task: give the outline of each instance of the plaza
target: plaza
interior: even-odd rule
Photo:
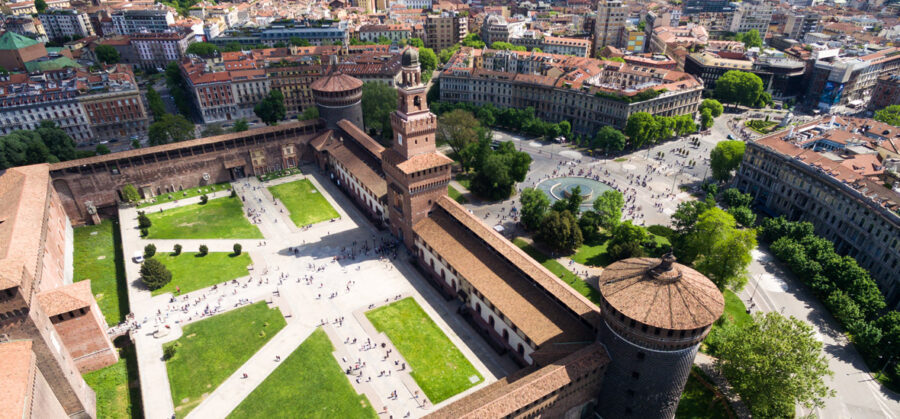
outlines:
[[[377,230],[337,187],[313,167],[306,167],[298,174],[261,183],[253,177],[231,184],[239,196],[232,198],[229,191],[213,192],[206,206],[226,199],[241,203],[244,219],[262,233],[262,239],[168,237],[164,239],[142,238],[137,227],[137,208],[121,209],[119,215],[124,255],[142,251],[147,244],[155,244],[160,261],[183,258],[189,266],[201,243],[209,248],[208,257],[219,254],[228,258],[235,243],[242,244],[243,254],[250,262],[244,274],[232,280],[233,272],[217,283],[210,279],[199,280],[203,288],[180,286],[182,293],[176,293],[177,275],[162,293],[151,292],[140,282],[139,265],[126,260],[126,272],[132,316],[121,327],[131,328],[137,352],[143,401],[147,418],[189,417],[244,417],[252,405],[265,405],[266,394],[285,385],[263,384],[268,379],[292,386],[291,379],[276,371],[283,362],[299,363],[292,354],[321,329],[330,341],[340,376],[358,398],[346,397],[370,406],[374,412],[413,417],[423,416],[518,369],[510,358],[500,356],[455,313],[457,302],[444,300],[407,261],[408,255],[387,232]],[[265,342],[234,369],[217,373],[221,378],[204,383],[187,397],[163,359],[163,348],[186,338],[184,330],[237,309],[248,308],[258,303],[281,311],[286,325],[265,336]],[[408,333],[395,343],[375,327],[366,315],[404,300],[415,303],[468,367],[463,378],[465,382],[434,393],[416,374],[436,367],[415,358],[428,349],[420,347],[411,353]],[[304,207],[306,218],[335,211],[337,218],[321,217],[319,223],[294,223],[292,211],[271,192],[298,183],[311,185],[328,206]],[[182,208],[199,208],[199,196],[142,208],[149,214],[167,214]],[[334,370],[319,377],[309,374],[304,381],[322,380],[334,384]],[[196,276],[209,277],[212,273],[200,266],[194,270]],[[184,253],[176,257],[170,254],[175,244],[181,244]],[[169,365],[186,352],[180,345]],[[203,370],[198,360],[183,368]],[[437,406],[425,394],[440,394]],[[220,340],[227,341],[228,327]]]

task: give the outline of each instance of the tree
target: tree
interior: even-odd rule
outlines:
[[[491,44],[491,49],[500,50],[522,51],[526,51],[528,49],[524,46],[516,46],[508,42],[497,41]]]
[[[159,260],[151,258],[144,261],[140,269],[141,279],[145,286],[146,286],[151,290],[155,290],[161,288],[170,282],[172,278],[171,272]]]
[[[568,137],[571,133],[571,124],[569,121],[563,120],[558,123],[559,128],[560,132],[560,135],[564,137]]]
[[[721,370],[755,417],[792,417],[797,403],[809,409],[823,406],[825,399],[835,394],[824,384],[823,377],[832,375],[825,357],[822,353],[822,343],[816,339],[814,332],[809,324],[793,317],[787,318],[774,312],[764,314],[754,313],[753,321],[742,324],[729,323],[714,334],[710,340],[717,356],[716,367]]]
[[[193,139],[195,127],[194,124],[181,115],[164,114],[158,121],[152,123],[148,130],[148,141],[150,145],[160,145],[167,144],[171,142],[178,142]]]
[[[210,124],[204,128],[204,129],[201,133],[201,137],[203,138],[212,136],[221,135],[225,133],[225,131],[220,124]]]
[[[174,357],[175,353],[176,355],[177,349],[175,343],[174,343],[164,346],[163,350],[164,354],[163,355],[163,361],[167,361]]]
[[[291,37],[289,40],[290,45],[294,46],[298,46],[302,47],[311,46],[310,42],[308,40],[302,39],[298,37]]]
[[[242,252],[242,245],[238,243],[235,243],[233,246],[233,254],[236,256],[240,255]]]
[[[875,112],[874,119],[881,122],[896,126],[900,126],[900,105],[892,105]]]
[[[626,136],[620,131],[612,126],[606,125],[601,128],[595,135],[590,145],[592,149],[600,148],[604,150],[620,151],[624,150],[626,143]]]
[[[582,245],[583,241],[583,237],[576,218],[570,211],[566,210],[561,212],[555,211],[550,211],[545,217],[539,228],[536,238],[543,243],[556,252],[568,254],[572,252]]]
[[[127,184],[123,186],[121,192],[122,198],[127,202],[132,202],[130,203],[136,202],[140,200],[140,195],[136,187],[132,184]]]
[[[200,245],[199,248],[199,255],[202,256],[206,256],[208,253],[208,247],[205,245]]]
[[[133,139],[131,142],[131,148],[133,149],[137,149],[141,148],[141,141],[138,139]]]
[[[34,5],[38,13],[44,13],[46,10],[48,6],[45,0],[34,0]]]
[[[714,119],[711,113],[710,109],[703,109],[701,112],[701,125],[704,130],[708,129],[714,125]]]
[[[96,54],[98,60],[106,64],[114,64],[119,62],[121,57],[118,51],[113,47],[109,45],[102,44],[97,46],[94,50],[95,56]]]
[[[109,154],[112,152],[111,151],[107,146],[103,144],[100,144],[96,146],[95,151],[97,155],[104,155]]]
[[[718,101],[714,99],[704,99],[698,109],[702,112],[705,109],[709,109],[711,113],[712,117],[718,117],[723,113],[724,109],[723,105]]]
[[[524,188],[520,194],[521,212],[521,221],[525,228],[533,231],[539,228],[550,206],[549,200],[545,193],[535,188]]]
[[[297,119],[300,121],[304,121],[317,119],[320,117],[319,110],[317,106],[311,106],[306,109],[300,114],[298,114]]]
[[[424,43],[422,39],[420,38],[409,38],[406,43],[410,46],[418,48],[424,48]],[[472,35],[474,34],[469,34]]]
[[[644,254],[642,245],[648,238],[647,230],[640,226],[633,225],[630,219],[616,225],[611,231],[612,237],[608,244],[608,254],[615,260],[619,260],[634,257],[642,257]]]
[[[481,39],[479,35],[474,33],[469,33],[461,42],[463,46],[470,47],[478,49],[481,49],[485,47],[485,43]]]
[[[763,42],[758,30],[753,29],[749,31],[744,33],[738,33],[735,37],[736,41],[743,42],[746,48],[761,47],[763,46]]]
[[[441,114],[438,120],[438,126],[436,134],[436,138],[439,143],[445,143],[449,145],[453,152],[457,154],[469,144],[479,141],[481,127],[480,122],[475,118],[471,112],[460,109],[455,110]]]
[[[207,203],[209,198],[208,197],[206,194],[204,194],[200,196],[200,203],[201,205],[205,205]]]
[[[610,189],[598,196],[593,203],[593,208],[596,213],[599,220],[599,225],[608,230],[613,228],[618,225],[622,217],[622,210],[624,206],[624,198],[622,193],[616,190]]]
[[[152,222],[151,221],[145,214],[141,213],[142,214],[139,214],[137,218],[138,222],[138,227],[141,229],[148,229],[152,226]]]
[[[738,224],[745,227],[752,227],[756,220],[756,215],[749,207],[745,206],[740,206],[736,207],[732,207],[728,209],[728,213],[733,216]]]
[[[179,244],[175,244],[173,250],[174,255],[177,256],[181,254],[182,250],[182,246]]]
[[[472,178],[471,185],[472,191],[481,196],[494,200],[503,199],[511,195],[515,181],[510,174],[510,168],[506,158],[502,155],[497,153],[491,153],[484,159],[484,163],[476,170],[475,176]]]
[[[727,181],[731,176],[731,172],[739,167],[743,157],[746,145],[743,141],[737,140],[732,141],[720,141],[711,152],[710,157],[710,165],[712,172],[712,176],[719,181]]]
[[[730,207],[748,207],[752,204],[753,198],[749,193],[743,193],[737,188],[732,187],[726,189],[723,193],[722,197],[724,202]]]
[[[161,97],[157,91],[152,87],[148,87],[146,96],[148,103],[149,109],[153,116],[155,121],[159,121],[161,117],[167,113],[165,107],[164,103]]]
[[[280,90],[272,89],[264,99],[254,107],[254,113],[264,122],[268,125],[277,125],[277,123],[285,118],[286,114],[286,109],[284,103],[284,95]]]
[[[186,54],[192,54],[197,55],[203,57],[207,57],[215,55],[219,52],[219,48],[215,45],[211,43],[205,42],[196,42],[189,45],[186,50]]]
[[[715,87],[715,97],[725,102],[735,104],[751,107],[756,105],[760,97],[764,91],[762,81],[758,76],[753,73],[735,70],[730,70],[716,80]]]
[[[582,212],[578,222],[579,227],[582,233],[584,242],[591,242],[597,239],[600,225],[600,220],[596,212],[589,210]]]
[[[639,148],[646,144],[652,143],[657,137],[657,133],[659,129],[657,122],[651,114],[644,112],[638,112],[629,116],[626,125],[625,133],[631,140],[634,148]]]
[[[699,215],[696,223],[684,239],[680,241],[680,257],[686,262],[693,262],[696,269],[707,276],[721,289],[727,287],[740,290],[746,282],[746,268],[752,260],[751,250],[756,246],[756,231],[751,229],[737,229],[735,219],[728,213],[718,208],[711,208]]]
[[[249,129],[249,125],[247,121],[246,120],[242,118],[235,121],[234,126],[233,124],[232,131],[235,132],[241,132],[246,131]]]
[[[434,51],[430,48],[418,48],[419,56],[419,61],[421,65],[422,80],[425,84],[431,79],[433,71],[437,68],[438,58]]]
[[[156,251],[156,249],[155,245],[151,243],[146,245],[144,251],[144,257],[147,258],[151,258],[155,255]]]
[[[363,112],[364,125],[376,133],[380,133],[383,145],[390,145],[393,140],[393,134],[390,121],[390,115],[396,108],[398,101],[398,97],[397,90],[385,84],[376,82],[367,82],[363,84],[361,104]]]

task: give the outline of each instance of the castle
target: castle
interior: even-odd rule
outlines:
[[[292,122],[255,130],[15,170],[35,171],[51,197],[58,196],[59,218],[78,224],[98,221],[101,214],[116,210],[122,187],[133,183],[145,198],[203,184],[227,181],[311,162],[327,173],[376,225],[387,227],[411,251],[421,272],[448,299],[460,300],[460,313],[500,354],[509,354],[523,369],[431,413],[435,417],[579,417],[590,414],[605,417],[673,418],[697,349],[725,308],[722,295],[707,277],[669,257],[629,259],[610,264],[599,279],[601,305],[594,305],[447,195],[452,160],[435,150],[436,116],[428,110],[416,50],[408,49],[403,52],[397,111],[390,116],[394,135],[387,149],[365,134],[361,116],[361,81],[336,71],[310,85],[322,118],[314,121]],[[41,363],[42,354],[35,350],[40,372],[62,368],[67,359],[49,358]],[[49,230],[58,235],[66,229],[60,224]],[[38,347],[53,338],[33,339]],[[10,284],[4,272],[0,289]],[[51,385],[58,398],[65,394]]]

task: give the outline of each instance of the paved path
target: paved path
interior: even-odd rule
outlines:
[[[737,417],[742,418],[749,418],[750,414],[749,410],[732,388],[725,378],[715,367],[715,358],[699,351],[694,362],[713,382],[718,389],[725,397]]]

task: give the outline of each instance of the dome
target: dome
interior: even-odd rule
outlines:
[[[403,67],[410,67],[419,65],[419,60],[418,51],[413,48],[406,48],[403,53],[401,63]]]
[[[722,315],[724,308],[724,297],[712,281],[692,268],[676,263],[674,256],[666,255],[663,259],[651,258],[631,258],[616,262],[605,268],[598,281],[598,286],[603,297],[613,308],[627,317],[653,327],[672,330],[690,330],[709,326]]]
[[[338,72],[333,72],[322,77],[312,83],[310,87],[313,91],[324,92],[343,92],[361,88],[363,83],[362,81],[354,77]]]

